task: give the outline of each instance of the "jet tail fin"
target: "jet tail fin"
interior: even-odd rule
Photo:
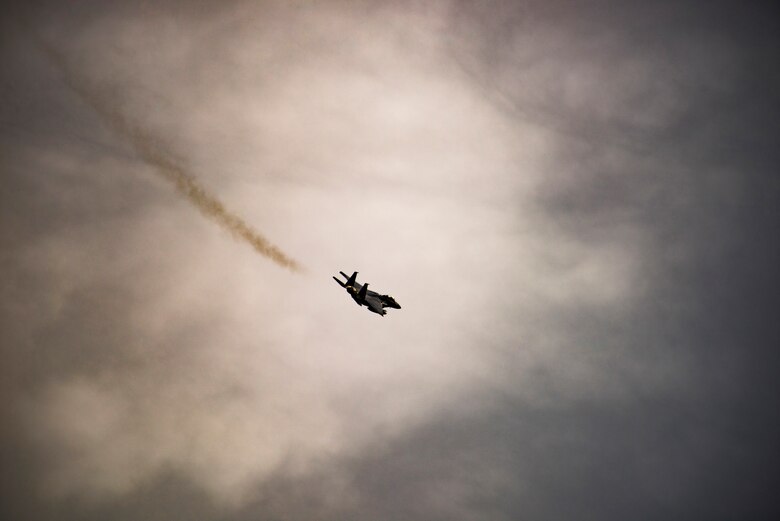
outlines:
[[[365,283],[361,288],[359,293],[357,298],[361,301],[359,302],[364,302],[367,293],[368,283]]]
[[[348,279],[346,283],[346,286],[354,286],[356,281],[356,277],[358,273],[359,272],[354,272]],[[347,275],[342,272],[340,273],[346,277],[346,276]]]
[[[336,277],[332,277],[342,288],[346,286],[345,283],[344,283],[337,278]]]

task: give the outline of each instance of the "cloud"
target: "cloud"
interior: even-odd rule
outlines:
[[[55,80],[56,72],[20,31],[8,33],[3,75],[19,82],[3,86],[3,264],[7,277],[1,282],[7,460],[22,468],[10,507],[13,517],[46,517],[47,509],[61,509],[63,518],[163,516],[188,505],[190,518],[425,519],[716,517],[722,513],[761,514],[772,509],[760,495],[774,443],[772,290],[778,241],[771,237],[777,188],[769,174],[778,158],[768,145],[772,119],[751,106],[775,107],[777,78],[762,67],[768,35],[741,29],[749,13],[731,25],[720,6],[691,19],[688,6],[624,7],[606,1],[587,9],[568,3],[494,2],[481,7],[458,3],[351,4],[212,3],[42,8],[31,23],[68,58],[78,76],[114,86],[121,115],[143,129],[135,144]],[[258,224],[289,257],[306,260],[307,273],[300,277],[259,259],[171,192],[154,168],[188,172],[249,225]],[[361,280],[394,295],[404,308],[381,319],[357,308],[329,278],[338,271],[360,270]],[[165,155],[147,143],[143,135],[165,144]],[[730,476],[758,488],[734,486]]]

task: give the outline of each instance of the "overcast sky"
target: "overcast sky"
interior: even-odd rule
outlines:
[[[257,520],[771,519],[780,512],[776,494],[780,465],[779,312],[780,81],[778,16],[761,3],[560,1],[278,2],[225,1],[105,2],[98,0],[28,4],[3,11],[0,39],[0,264],[2,519]],[[297,271],[236,235],[171,181],[188,178],[301,269]],[[392,294],[403,307],[382,317],[361,310],[330,278],[342,269],[377,291]]]

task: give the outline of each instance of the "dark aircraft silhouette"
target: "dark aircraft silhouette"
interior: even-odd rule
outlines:
[[[354,272],[350,278],[345,273],[340,271],[339,273],[348,280],[345,283],[335,277],[332,278],[342,287],[346,289],[355,302],[361,306],[366,305],[370,311],[378,314],[383,317],[386,313],[384,308],[388,307],[398,309],[402,307],[397,303],[393,297],[386,295],[381,295],[368,289],[368,283],[362,285],[356,282],[356,277],[358,272]]]

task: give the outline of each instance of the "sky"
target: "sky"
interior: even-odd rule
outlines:
[[[59,520],[345,520],[774,519],[780,511],[775,495],[780,475],[779,303],[780,77],[777,61],[780,26],[769,3],[572,1],[218,2],[208,0],[144,2],[85,1],[8,4],[0,21],[0,295],[0,466],[2,519]],[[358,307],[330,277],[348,271],[403,306],[381,317]]]

